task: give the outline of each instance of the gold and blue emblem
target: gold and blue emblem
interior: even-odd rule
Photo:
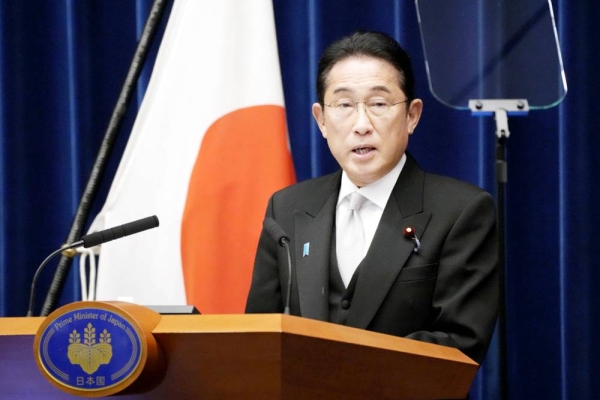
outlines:
[[[105,390],[119,384],[131,376],[139,365],[141,357],[141,345],[139,334],[129,321],[118,314],[104,308],[80,308],[59,315],[46,326],[40,337],[39,346],[39,357],[41,365],[49,376],[61,385],[80,391],[96,391]]]
[[[82,344],[81,334],[75,329],[69,336],[68,357],[71,364],[80,365],[83,371],[88,374],[92,374],[96,372],[102,364],[109,364],[112,357],[111,335],[106,328],[100,333],[98,342],[96,338],[96,328],[90,322],[84,329],[84,340]]]

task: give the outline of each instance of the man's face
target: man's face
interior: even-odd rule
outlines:
[[[323,136],[327,140],[331,153],[355,185],[362,187],[379,179],[389,172],[398,162],[404,153],[408,143],[408,136],[412,134],[419,120],[422,109],[422,100],[414,99],[407,110],[404,102],[391,107],[385,115],[377,117],[372,115],[364,103],[358,104],[358,112],[354,111],[347,117],[336,116],[333,108],[315,103],[312,108],[314,117],[318,124]],[[366,102],[379,99],[387,101],[391,104],[406,101],[406,96],[400,88],[399,73],[392,65],[383,60],[369,57],[350,57],[335,64],[327,77],[324,103],[329,105],[340,100],[350,100],[356,102]]]

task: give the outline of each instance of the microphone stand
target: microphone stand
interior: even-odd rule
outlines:
[[[104,173],[117,136],[125,116],[131,98],[134,92],[136,83],[142,70],[154,37],[157,31],[167,0],[154,0],[147,20],[141,35],[128,72],[123,85],[118,99],[92,170],[67,236],[66,243],[71,243],[81,236],[82,230],[89,215],[90,209],[97,192],[101,178]],[[58,298],[64,286],[75,252],[64,252],[61,257],[40,314],[42,316],[46,316],[55,309]]]
[[[489,116],[494,115],[496,124],[496,135],[497,139],[496,150],[496,173],[498,220],[498,240],[499,256],[498,260],[499,282],[499,298],[498,335],[500,387],[500,399],[508,399],[507,380],[507,355],[506,306],[506,262],[505,257],[506,253],[505,234],[506,210],[506,190],[507,178],[506,141],[510,134],[508,127],[508,115],[515,116],[527,115],[529,110],[528,100],[523,99],[514,100],[469,100],[469,106],[473,116]]]
[[[69,252],[74,252],[74,249],[82,246],[88,248],[96,246],[107,242],[154,228],[159,226],[159,219],[155,216],[151,216],[145,218],[112,228],[86,235],[78,241],[61,247],[50,254],[41,264],[36,271],[31,285],[29,305],[27,313],[27,317],[33,316],[35,304],[35,291],[38,279],[44,268],[51,259],[61,251],[63,255]]]

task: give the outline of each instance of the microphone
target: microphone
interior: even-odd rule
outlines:
[[[282,229],[273,218],[268,217],[264,221],[263,225],[270,235],[280,246],[285,246],[291,242],[289,238]]]
[[[64,245],[50,254],[40,265],[36,271],[33,279],[30,291],[30,298],[27,316],[33,316],[33,311],[35,296],[35,287],[41,272],[46,264],[58,253],[83,246],[83,247],[88,248],[127,236],[131,235],[160,226],[158,218],[154,215],[119,226],[83,236],[79,241]]]
[[[154,215],[119,226],[83,236],[80,241],[73,243],[70,248],[83,246],[85,248],[93,247],[107,242],[160,226],[158,218]]]
[[[280,246],[285,247],[287,251],[288,263],[288,272],[287,293],[285,305],[284,314],[290,315],[290,304],[292,285],[292,277],[291,256],[289,246],[290,240],[289,238],[282,229],[273,218],[268,217],[264,220],[263,225],[264,229],[267,231],[274,241],[278,243]]]

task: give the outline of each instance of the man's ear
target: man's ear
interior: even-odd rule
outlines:
[[[324,138],[327,138],[327,134],[325,125],[323,108],[318,102],[313,104],[312,109],[313,116]]]
[[[407,123],[408,133],[411,134],[413,133],[417,126],[421,116],[423,108],[423,103],[421,99],[414,99],[410,104],[408,109],[407,116]]]

